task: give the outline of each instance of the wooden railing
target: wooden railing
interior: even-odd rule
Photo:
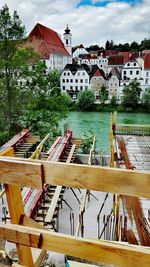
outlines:
[[[62,163],[54,163],[45,161],[35,160],[17,159],[4,157],[0,157],[0,182],[5,184],[7,198],[12,224],[0,225],[0,238],[16,243],[19,257],[19,263],[22,265],[31,267],[35,265],[33,261],[30,249],[31,247],[36,248],[55,251],[80,258],[85,259],[99,263],[104,263],[111,264],[122,267],[128,266],[132,267],[136,265],[139,266],[146,267],[150,266],[150,249],[146,247],[135,246],[131,245],[114,242],[108,242],[100,240],[85,239],[58,233],[54,233],[41,228],[38,224],[31,219],[26,217],[24,213],[20,191],[20,186],[26,186],[40,189],[46,184],[59,185],[106,192],[150,198],[150,192],[149,188],[150,184],[150,173],[130,170],[126,170],[93,166]]]

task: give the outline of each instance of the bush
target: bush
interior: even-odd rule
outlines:
[[[95,99],[94,95],[92,91],[82,91],[84,92],[80,92],[78,98],[78,107],[83,111],[89,111],[93,109],[94,105]]]

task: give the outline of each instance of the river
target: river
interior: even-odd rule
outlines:
[[[108,112],[69,112],[67,119],[66,117],[67,127],[68,129],[73,130],[73,136],[78,137],[82,137],[83,132],[92,131],[95,136],[96,134],[96,150],[104,152],[109,153],[109,133],[110,117],[110,113]],[[150,114],[144,113],[117,113],[117,123],[138,124],[150,124]]]

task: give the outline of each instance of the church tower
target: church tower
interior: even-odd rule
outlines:
[[[68,24],[63,35],[64,41],[64,45],[69,54],[72,55],[72,34],[70,33],[70,29],[68,28]]]

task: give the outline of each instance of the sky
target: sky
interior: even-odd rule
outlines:
[[[106,40],[113,40],[116,44],[135,41],[139,42],[145,38],[150,38],[150,0],[0,0],[0,8],[6,4],[7,4],[11,12],[16,10],[26,29],[27,34],[32,30],[36,23],[40,23],[58,32],[62,37],[67,24],[68,24],[72,34],[72,42],[73,46],[81,44],[85,46],[96,44],[102,47],[106,42]]]

